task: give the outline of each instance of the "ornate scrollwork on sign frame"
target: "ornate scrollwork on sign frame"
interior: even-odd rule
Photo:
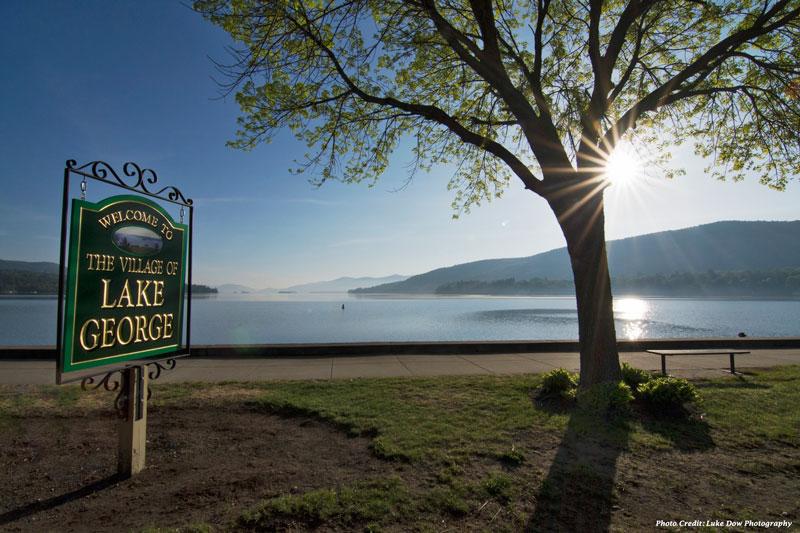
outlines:
[[[95,383],[95,379],[96,375],[88,376],[84,377],[81,381],[81,388],[85,391],[98,389],[102,386],[108,391],[112,392],[116,390],[120,387],[121,383],[119,377],[111,382],[111,378],[115,373],[120,372],[121,377],[121,370],[114,370],[104,375],[104,376],[99,382]]]
[[[125,368],[113,370],[103,375],[97,374],[85,377],[81,379],[81,387],[84,391],[97,390],[102,387],[107,391],[112,392],[119,391],[114,401],[114,408],[119,418],[125,420],[128,416],[128,403],[129,399],[126,394],[126,387],[122,386],[125,379],[124,370],[131,368],[131,366]],[[141,365],[132,365],[140,367],[142,373],[147,366],[149,380],[155,380],[159,378],[163,370],[173,370],[177,363],[175,359],[169,358],[170,359],[146,362]],[[147,399],[149,400],[152,395],[151,389],[147,386]],[[95,379],[100,375],[104,376],[100,380]],[[118,373],[118,377],[113,376]]]
[[[144,366],[153,366],[156,368],[148,369],[148,376],[151,381],[159,378],[163,370],[171,370],[175,368],[177,363],[175,359],[170,358],[170,359],[155,361],[147,364]],[[148,385],[147,394],[148,401],[152,396],[152,391]]]
[[[102,181],[113,183],[112,178],[117,181],[114,184],[129,190],[143,192],[152,196],[189,206],[193,204],[192,199],[186,199],[179,189],[173,186],[167,186],[155,192],[148,189],[147,184],[154,185],[158,179],[157,174],[151,169],[143,169],[135,163],[129,161],[123,165],[123,172],[126,177],[135,178],[136,182],[132,185],[127,183],[108,163],[101,161],[94,161],[78,167],[75,160],[69,159],[66,163],[66,167],[73,172]]]
[[[96,382],[96,375],[88,376],[84,377],[81,381],[81,387],[83,391],[97,390],[102,386],[106,391],[113,392],[119,390],[114,402],[114,408],[117,414],[120,419],[126,419],[127,417],[125,390],[121,385],[124,378],[123,373],[121,369],[117,369],[103,375],[103,378]],[[118,372],[120,376],[112,380],[112,376]]]
[[[148,376],[150,380],[155,380],[159,378],[163,370],[171,370],[175,368],[177,363],[175,359],[170,358],[165,360],[152,362],[147,364],[147,366],[153,366],[156,368],[149,369]]]

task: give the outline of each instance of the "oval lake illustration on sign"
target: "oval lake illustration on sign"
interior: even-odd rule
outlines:
[[[135,255],[152,255],[159,252],[163,246],[162,238],[155,232],[147,228],[139,226],[123,226],[115,230],[113,234],[113,242],[119,249],[127,253]]]

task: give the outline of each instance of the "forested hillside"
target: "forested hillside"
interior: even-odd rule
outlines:
[[[631,295],[646,296],[703,297],[793,297],[800,296],[800,268],[763,271],[710,271],[702,273],[690,272],[612,278],[613,293],[617,296]],[[449,294],[496,295],[574,295],[574,286],[571,280],[551,280],[536,278],[529,280],[516,280],[512,278],[490,282],[476,281],[461,281],[438,286],[434,294],[445,295]]]
[[[58,274],[40,272],[16,270],[0,270],[0,294],[57,294],[58,290]]]
[[[608,242],[609,267],[613,278],[635,278],[680,275],[691,273],[742,271],[768,271],[800,267],[800,221],[784,222],[752,222],[730,221],[709,224],[686,229],[662,232]],[[387,284],[352,291],[358,293],[387,293],[434,294],[440,287],[463,282],[493,282],[512,279],[520,282],[537,279],[544,280],[572,280],[572,273],[566,248],[558,249],[528,257],[477,261],[434,270],[397,283]],[[652,282],[660,286],[655,277]]]

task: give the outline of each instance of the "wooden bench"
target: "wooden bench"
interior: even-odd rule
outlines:
[[[737,375],[734,363],[734,355],[749,354],[751,351],[735,349],[721,348],[719,349],[700,349],[696,350],[686,349],[648,350],[646,352],[661,356],[662,375],[667,376],[665,361],[666,356],[701,355],[729,355],[730,359],[730,373]]]

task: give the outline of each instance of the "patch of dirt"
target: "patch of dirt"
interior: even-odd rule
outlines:
[[[321,422],[302,418],[285,418],[241,405],[149,409],[147,433],[146,470],[130,479],[116,478],[118,423],[113,413],[101,411],[73,417],[38,416],[15,420],[13,426],[0,432],[0,530],[77,532],[124,531],[155,525],[172,525],[196,523],[225,524],[237,518],[243,510],[278,494],[300,493],[325,487],[350,484],[389,471],[393,467],[371,455],[369,438],[351,438]]]

